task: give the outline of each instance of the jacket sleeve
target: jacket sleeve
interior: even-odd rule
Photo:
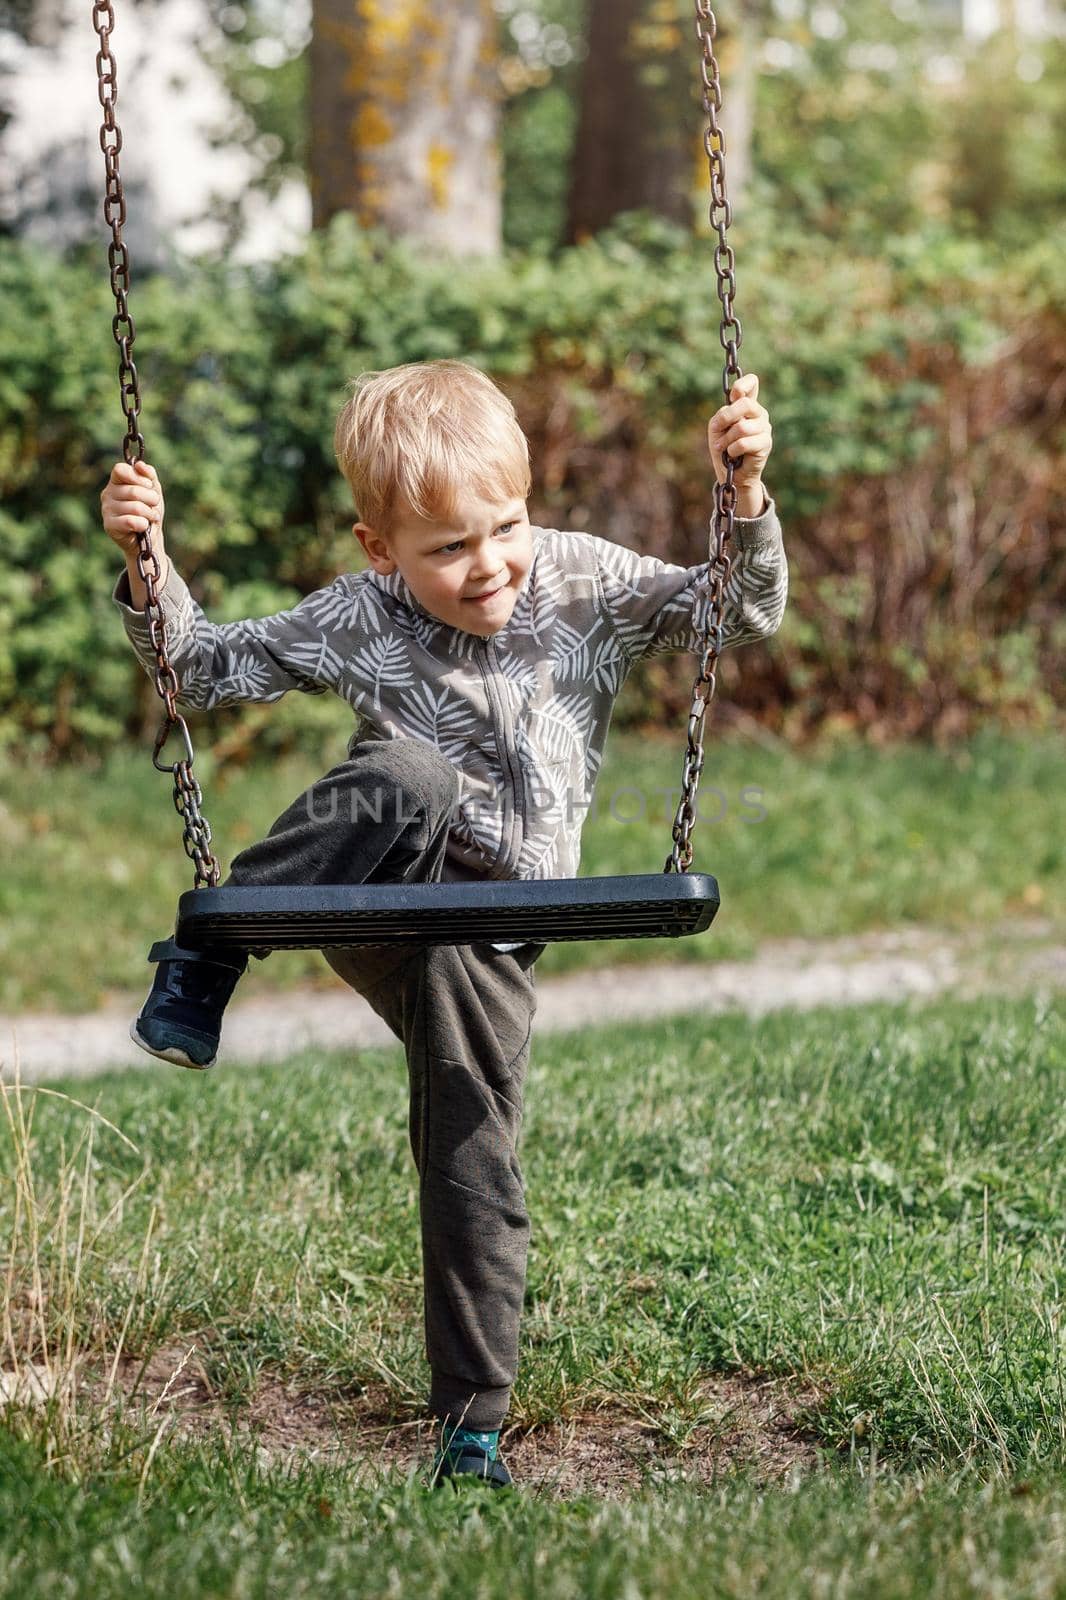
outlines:
[[[594,540],[605,603],[624,652],[630,661],[672,651],[698,651],[709,611],[708,562],[689,569],[637,554],[616,543],[598,538]],[[781,527],[772,499],[757,519],[735,518],[731,545],[732,569],[726,588],[723,622],[723,648],[772,635],[781,623],[787,598],[788,574]]]
[[[332,584],[309,595],[293,608],[267,617],[217,625],[210,623],[172,563],[160,595],[166,623],[168,652],[181,687],[177,703],[185,709],[205,710],[239,702],[279,700],[290,688],[314,694],[336,687],[355,636],[353,627],[358,611],[358,575],[342,574]],[[155,660],[145,613],[132,609],[128,575],[124,571],[112,591],[128,637],[147,674],[154,674]]]

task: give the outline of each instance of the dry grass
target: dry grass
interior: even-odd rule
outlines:
[[[154,1209],[141,1247],[138,1268],[118,1338],[101,1390],[87,1407],[80,1375],[93,1354],[93,1318],[86,1306],[88,1266],[108,1235],[123,1227],[125,1205],[147,1174],[146,1166],[101,1213],[94,1176],[97,1128],[103,1124],[136,1154],[136,1145],[97,1110],[57,1090],[22,1084],[17,1051],[12,1082],[0,1075],[0,1104],[12,1154],[12,1223],[5,1252],[3,1305],[0,1311],[0,1405],[32,1408],[42,1426],[47,1458],[74,1461],[99,1422],[100,1408],[115,1392],[125,1341],[143,1286],[155,1218]],[[62,1146],[58,1168],[45,1182],[34,1172],[33,1125],[40,1096],[63,1100],[86,1115],[73,1148]]]

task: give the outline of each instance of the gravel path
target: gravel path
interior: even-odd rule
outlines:
[[[543,1032],[585,1027],[597,1019],[618,1021],[684,1013],[712,1014],[739,1011],[756,1016],[775,1009],[857,1005],[881,1000],[928,999],[940,994],[1052,992],[1066,990],[1066,947],[1055,940],[1050,924],[1015,923],[969,936],[921,928],[832,940],[789,940],[768,942],[756,960],[624,966],[539,979],[538,1031]],[[365,1002],[337,980],[336,987],[305,986],[235,1002],[227,1015],[222,1060],[229,1063],[280,1060],[308,1047],[324,1050],[358,1049],[396,1042]],[[130,1004],[78,1016],[46,1014],[0,1015],[0,1072],[10,1082],[17,1061],[23,1081],[86,1075],[116,1066],[153,1067],[157,1063],[128,1040]]]

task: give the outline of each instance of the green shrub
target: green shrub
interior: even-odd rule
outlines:
[[[931,226],[861,260],[778,226],[737,238],[744,368],[760,372],[776,435],[768,482],[784,521],[794,577],[789,615],[778,639],[722,666],[729,701],[789,732],[833,721],[950,732],[987,713],[1047,717],[1061,672],[1062,526],[1062,416],[1054,385],[1066,352],[1063,240],[1050,238],[1011,258]],[[712,496],[705,419],[721,402],[722,357],[710,246],[663,224],[629,217],[596,240],[551,258],[537,249],[497,262],[453,264],[360,232],[343,217],[296,258],[253,268],[194,267],[133,282],[145,436],[168,493],[168,547],[215,620],[276,610],[355,562],[351,507],[331,453],[332,424],[349,379],[364,368],[456,355],[485,367],[514,398],[535,452],[534,521],[589,529],[686,564],[701,560]],[[153,689],[130,655],[109,593],[121,566],[100,527],[98,498],[122,439],[106,272],[98,259],[56,260],[7,242],[0,253],[0,745],[68,755],[94,750],[155,720]],[[688,664],[659,662],[631,682],[619,714],[623,722],[673,714],[688,698]],[[286,743],[307,714],[303,702],[259,721],[257,739]]]

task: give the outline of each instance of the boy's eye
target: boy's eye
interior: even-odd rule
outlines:
[[[437,553],[451,554],[456,552],[462,548],[464,541],[458,540],[438,548]],[[509,533],[516,525],[513,521],[502,524],[496,531],[503,534]]]

